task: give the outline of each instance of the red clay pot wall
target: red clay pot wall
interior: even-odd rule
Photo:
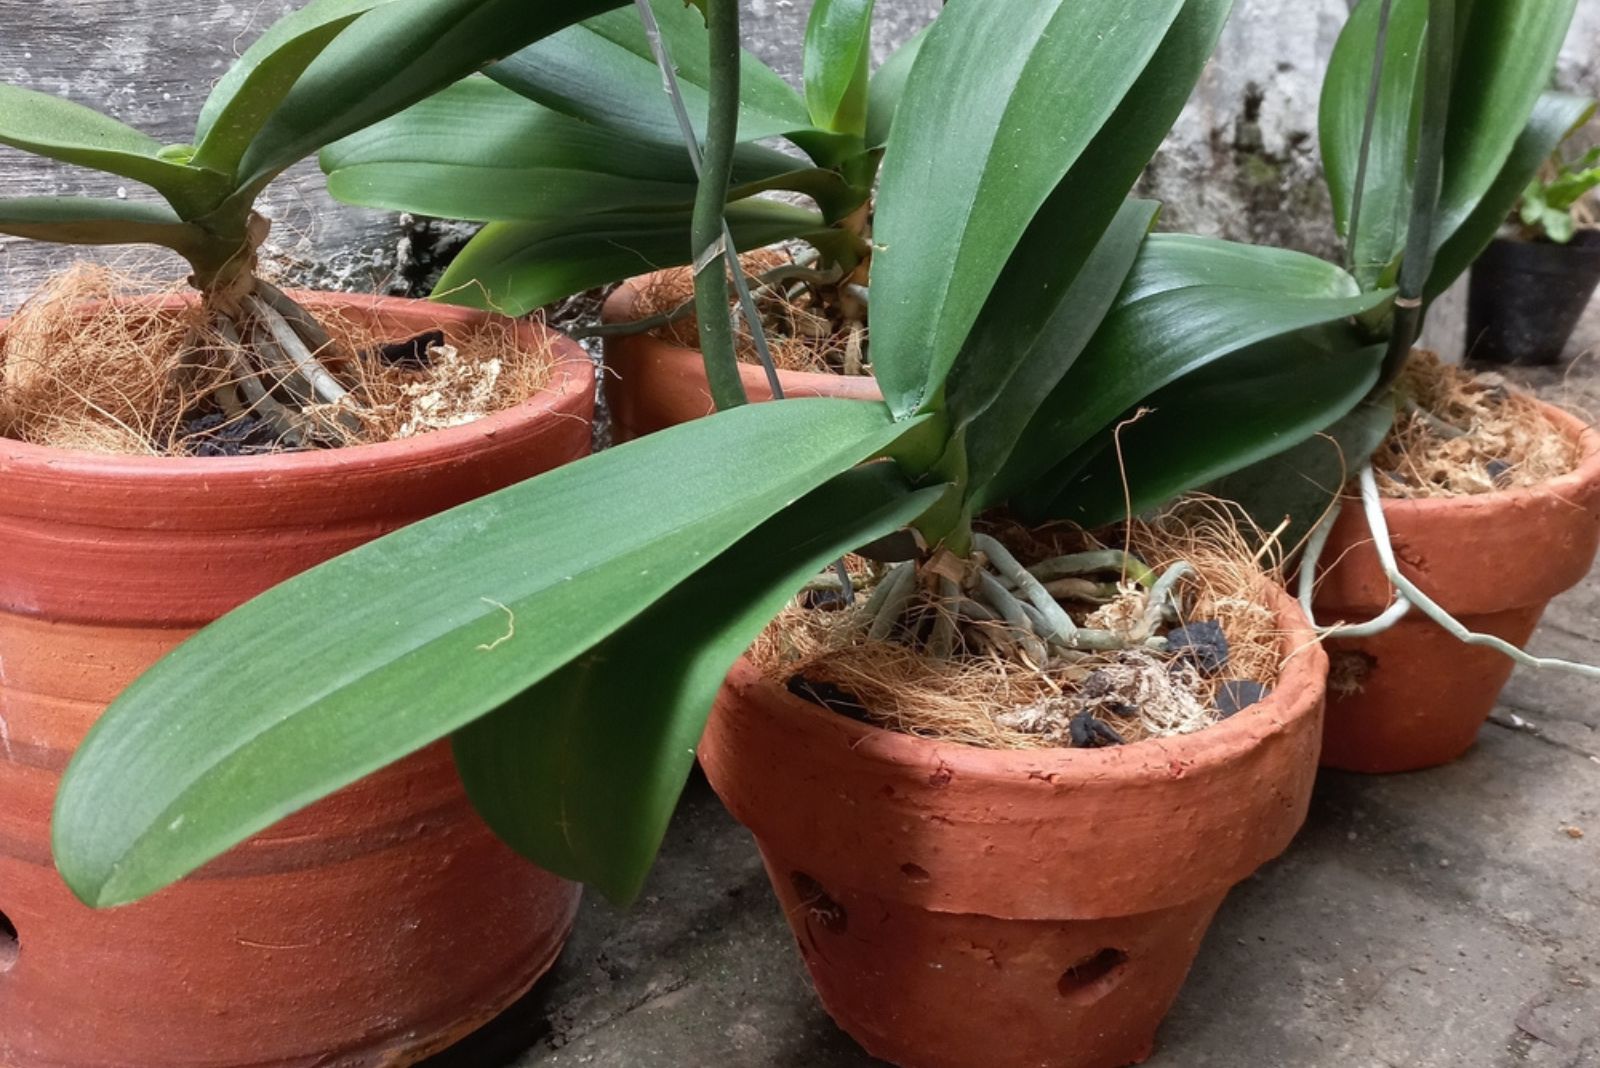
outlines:
[[[604,345],[606,372],[602,380],[615,441],[621,442],[711,414],[714,410],[701,352],[644,334],[607,338]],[[828,396],[881,401],[881,394],[873,377],[780,370],[779,379],[786,397]],[[606,300],[602,315],[606,323],[624,322],[640,317],[637,309],[642,287],[652,275],[622,283]],[[773,396],[763,367],[742,363],[738,371],[750,401],[769,401]]]
[[[1577,470],[1540,486],[1466,497],[1383,501],[1383,510],[1402,572],[1467,627],[1523,646],[1535,628],[1551,598],[1584,580],[1600,547],[1600,435],[1570,414],[1547,406],[1548,417],[1581,442],[1583,460]],[[1372,638],[1328,641],[1332,666],[1323,756],[1324,766],[1363,772],[1398,772],[1435,766],[1455,759],[1470,749],[1515,665],[1507,656],[1483,647],[1465,645],[1414,610],[1402,623]],[[1384,577],[1361,508],[1348,506],[1337,520],[1322,558],[1333,563],[1320,575],[1315,605],[1319,623],[1363,622],[1390,605],[1394,592]]]
[[[591,364],[571,340],[554,337],[558,364],[550,391],[470,425],[380,445],[267,457],[196,459],[99,456],[0,440],[0,910],[0,1065],[17,1068],[321,1068],[408,1064],[470,1032],[524,992],[557,955],[574,918],[579,889],[527,863],[494,838],[470,808],[444,744],[416,754],[289,818],[166,891],[131,906],[97,913],[75,900],[52,868],[48,820],[60,773],[103,706],[142,670],[200,626],[283,579],[390,530],[587,454],[593,403]],[[300,294],[313,307],[342,306],[416,331],[482,314],[417,301]],[[541,327],[519,326],[526,343],[539,344]]]
[[[908,1068],[1112,1068],[1142,1060],[1152,1049],[1155,1031],[1182,984],[1212,916],[1229,888],[1286,847],[1306,815],[1320,741],[1325,658],[1292,600],[1273,591],[1289,663],[1270,698],[1201,733],[1108,749],[1000,752],[920,739],[855,722],[790,695],[744,662],[734,669],[716,705],[699,752],[707,776],[732,813],[752,830],[822,1001],[834,1019],[873,1055]]]

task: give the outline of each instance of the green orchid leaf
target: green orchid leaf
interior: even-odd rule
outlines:
[[[1033,416],[1089,342],[1119,294],[1159,210],[1156,202],[1129,200],[1057,301],[1039,300],[1037,308],[1021,310],[1021,316],[981,318],[949,380],[948,409],[958,428],[970,427],[965,439],[969,487],[974,513],[1004,500],[1016,487],[996,480],[1003,469],[1014,479],[1026,479],[1027,461],[1007,462]],[[1035,475],[1053,466],[1058,457],[1040,457]]]
[[[487,73],[498,82],[540,104],[628,136],[663,144],[682,144],[681,131],[640,20],[630,7],[599,16],[544,39],[488,69]],[[786,135],[823,163],[832,163],[851,141],[813,128],[803,100],[782,78],[752,55],[744,53],[740,75],[741,110],[738,135],[742,142]],[[677,0],[651,0],[665,44],[677,70],[679,85],[694,128],[704,130],[710,80],[708,34],[703,18]]]
[[[1334,299],[1359,296],[1362,291],[1350,274],[1336,265],[1316,257],[1285,249],[1166,232],[1153,237],[1121,295],[1121,303],[1135,303],[1151,296],[1187,288],[1205,286],[1243,289],[1266,294],[1294,294],[1305,297]]]
[[[1171,26],[1149,64],[1075,166],[1037,212],[1002,273],[951,370],[946,387],[948,408],[962,426],[972,414],[984,412],[968,439],[969,483],[979,508],[1006,495],[1007,487],[984,485],[994,478],[1034,411],[1069,368],[1119,292],[1156,205],[1123,200],[1176,119],[1205,66],[1229,14],[1232,0],[1190,0]],[[1105,233],[1096,243],[1087,235]],[[1045,468],[1059,457],[1045,457]]]
[[[920,29],[899,46],[869,79],[867,118],[865,136],[867,146],[880,149],[888,140],[893,119],[903,96],[907,78],[932,25]]]
[[[1208,247],[1219,263],[1241,263],[1243,247],[1231,242],[1161,234],[1148,237],[1121,296],[1083,352],[1041,406],[1014,451],[1021,464],[1036,465],[1042,457],[1069,458],[1158,391],[1197,372],[1221,358],[1275,338],[1341,321],[1383,305],[1392,293],[1356,293],[1353,280],[1322,282],[1306,289],[1292,288],[1305,276],[1342,274],[1338,268],[1298,253],[1262,248],[1254,270],[1235,269],[1232,285],[1210,285],[1211,271],[1198,271],[1186,278],[1173,264],[1199,262]],[[1059,495],[1071,469],[1064,458],[1060,467],[1028,484],[1013,499],[1032,514],[1042,514]],[[1299,260],[1297,268],[1275,275],[1270,266]],[[1001,472],[1007,486],[1024,482],[1015,472]],[[1329,288],[1344,289],[1348,295],[1328,295]]]
[[[591,884],[624,904],[638,895],[687,776],[713,699],[729,668],[804,582],[837,556],[910,523],[944,491],[940,486],[913,492],[891,464],[875,464],[838,476],[780,512],[725,551],[616,633],[499,710],[456,733],[453,745],[463,781],[478,810],[499,835],[546,870]]]
[[[1123,519],[1130,507],[1134,515],[1171,500],[1182,493],[1293,448],[1357,407],[1377,382],[1386,345],[1341,349],[1314,330],[1281,337],[1235,352],[1151,395],[1141,405],[1149,412],[1114,435],[1103,433],[1080,469],[1050,507],[1050,514],[1091,528]]]
[[[1393,276],[1393,265],[1405,250],[1413,212],[1413,171],[1425,122],[1442,123],[1442,178],[1436,203],[1427,212],[1433,253],[1453,243],[1458,251],[1475,245],[1486,216],[1508,212],[1521,185],[1505,200],[1503,182],[1512,159],[1520,156],[1524,130],[1547,84],[1577,0],[1514,0],[1453,5],[1455,54],[1441,75],[1448,91],[1432,108],[1433,120],[1422,114],[1429,0],[1394,0],[1357,234],[1348,234],[1371,73],[1383,0],[1360,0],[1338,42],[1325,84],[1321,113],[1322,146],[1337,222],[1350,241],[1357,278],[1368,289]],[[1437,281],[1458,273],[1455,255],[1450,270],[1429,269],[1427,291],[1436,291]],[[1492,210],[1485,200],[1493,192],[1498,203]],[[1457,240],[1462,228],[1471,228],[1471,236]]]
[[[332,194],[343,201],[374,207],[476,221],[533,222],[575,214],[693,205],[696,177],[683,145],[643,142],[538,105],[488,79],[475,76],[451,86],[403,112],[332,145],[320,154]],[[772,150],[750,144],[735,157],[735,183],[765,183],[795,170],[796,160]]]
[[[359,16],[331,41],[302,72],[250,142],[238,168],[240,196],[250,198],[283,168],[350,134],[398,112],[512,52],[583,19],[622,5],[626,0],[409,0],[379,4]]]
[[[875,227],[871,315],[874,372],[893,412],[904,417],[934,398],[1013,251],[1038,210],[1102,129],[1146,66],[1184,5],[1183,0],[1146,0],[1134,6],[1119,0],[1018,0],[998,19],[989,0],[951,0],[932,27],[912,68],[884,157]],[[1097,219],[1085,219],[1081,240],[1095,241],[1117,209],[1114,203]]]
[[[197,227],[182,221],[171,208],[160,204],[80,197],[42,197],[38,198],[0,198],[0,232],[35,240],[88,245],[157,244],[184,254],[203,245],[209,237]]]
[[[225,196],[228,184],[223,176],[202,171],[165,156],[161,143],[137,130],[103,114],[60,97],[0,83],[0,143],[29,153],[135,180],[156,189],[186,218],[206,205],[209,198]]]
[[[433,299],[521,315],[576,292],[644,273],[692,262],[689,208],[649,212],[613,212],[555,217],[537,222],[491,223],[477,234],[448,267],[433,293]],[[725,214],[738,249],[749,250],[790,238],[826,232],[825,220],[814,212],[767,200],[748,200],[730,205]]]
[[[204,629],[135,681],[95,724],[63,778],[53,820],[57,869],[81,900],[100,907],[135,900],[175,880],[279,819],[501,707],[614,634],[713,559],[804,494],[885,448],[904,433],[880,404],[807,398],[721,413],[600,453],[400,530],[282,583]]]
[[[1449,288],[1470,266],[1490,243],[1521,192],[1533,181],[1542,163],[1571,132],[1589,121],[1595,111],[1595,101],[1567,94],[1545,93],[1540,98],[1496,181],[1481,198],[1475,211],[1458,226],[1437,252],[1425,291],[1425,298],[1432,300]]]
[[[1239,503],[1262,530],[1273,530],[1286,519],[1291,523],[1280,537],[1281,545],[1298,547],[1356,471],[1379,446],[1394,423],[1395,411],[1392,394],[1368,399],[1296,446],[1231,474],[1205,487],[1207,494]]]
[[[819,128],[863,138],[867,127],[870,45],[874,0],[816,0],[808,20],[804,44],[803,75],[805,100],[812,123]]]
[[[1404,251],[1412,202],[1412,184],[1428,0],[1392,0],[1364,186],[1360,191],[1359,232],[1351,234],[1362,139],[1384,0],[1360,0],[1337,40],[1324,81],[1319,114],[1320,144],[1337,227],[1347,242],[1355,275],[1365,288],[1372,288]]]
[[[1434,243],[1437,249],[1465,224],[1500,177],[1549,81],[1578,0],[1500,0],[1461,4],[1457,13],[1457,48],[1444,151],[1445,164]],[[1502,205],[1502,217],[1511,204]]]
[[[196,130],[194,164],[232,176],[252,140],[309,65],[351,22],[371,8],[394,0],[316,0],[277,21],[223,74],[203,105]]]

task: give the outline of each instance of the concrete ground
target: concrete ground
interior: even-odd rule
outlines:
[[[1474,750],[1451,767],[1383,778],[1323,772],[1305,829],[1286,854],[1236,889],[1223,907],[1148,1066],[1163,1068],[1600,1068],[1600,683],[1519,669]],[[433,1068],[861,1068],[874,1063],[832,1024],[815,999],[748,835],[729,818],[703,781],[692,781],[643,901],[624,913],[592,895],[556,971],[493,1030]],[[1555,602],[1533,642],[1533,651],[1600,664],[1600,572],[1583,585]],[[1600,411],[1600,356],[1590,355],[1566,375],[1522,374],[1547,394]],[[1600,348],[1599,301],[1574,344],[1574,353]]]

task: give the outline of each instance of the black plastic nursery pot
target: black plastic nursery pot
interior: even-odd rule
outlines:
[[[1600,230],[1580,231],[1569,244],[1496,238],[1472,267],[1469,294],[1468,359],[1484,364],[1556,364],[1600,281]]]

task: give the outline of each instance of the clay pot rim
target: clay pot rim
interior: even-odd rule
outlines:
[[[1380,498],[1385,518],[1417,521],[1448,521],[1451,515],[1464,509],[1513,510],[1530,500],[1549,498],[1569,501],[1585,486],[1600,484],[1600,434],[1594,425],[1558,406],[1540,400],[1543,413],[1560,428],[1573,432],[1581,450],[1578,466],[1566,473],[1541,483],[1478,494],[1449,497],[1417,498]]]
[[[1266,699],[1198,732],[1097,749],[1047,748],[1027,750],[991,750],[953,741],[926,739],[856,721],[801,699],[764,677],[746,657],[735,668],[738,684],[763,687],[779,708],[810,721],[809,728],[827,727],[848,737],[848,745],[857,759],[889,766],[926,766],[930,756],[964,782],[990,782],[1008,787],[1032,772],[1045,771],[1054,782],[1121,780],[1132,786],[1143,781],[1169,781],[1175,764],[1187,769],[1225,765],[1269,736],[1283,731],[1289,722],[1319,709],[1327,672],[1327,656],[1297,603],[1282,587],[1269,583],[1269,596],[1281,634],[1279,648],[1287,660],[1276,684]]]
[[[840,383],[862,383],[870,385],[872,394],[881,397],[875,378],[870,375],[849,376],[835,373],[793,370],[778,370],[780,380],[789,384],[791,392],[813,392],[823,395],[832,395]],[[616,287],[603,303],[601,317],[602,323],[613,324],[637,318],[636,309],[642,294],[640,282],[668,273],[664,269],[625,280]],[[644,334],[664,356],[674,359],[692,360],[697,366],[703,362],[700,351],[648,333]],[[740,363],[741,375],[757,376],[762,383],[766,381],[763,370],[759,365]]]
[[[99,475],[123,479],[149,479],[217,482],[262,476],[314,476],[329,469],[354,466],[383,467],[424,452],[443,451],[468,447],[470,443],[543,418],[569,418],[558,409],[571,392],[574,372],[579,383],[593,382],[592,365],[586,351],[567,335],[536,321],[515,319],[493,312],[411,298],[323,291],[291,290],[289,295],[310,305],[354,307],[371,312],[414,315],[421,312],[440,323],[468,324],[499,319],[511,323],[518,335],[550,340],[552,349],[551,382],[538,394],[472,422],[401,439],[325,449],[236,457],[142,456],[111,454],[41,445],[0,437],[0,465],[92,476]],[[169,295],[133,298],[135,303],[169,304],[175,299]],[[199,294],[184,294],[176,299],[191,303]],[[2,328],[10,319],[0,319]]]

